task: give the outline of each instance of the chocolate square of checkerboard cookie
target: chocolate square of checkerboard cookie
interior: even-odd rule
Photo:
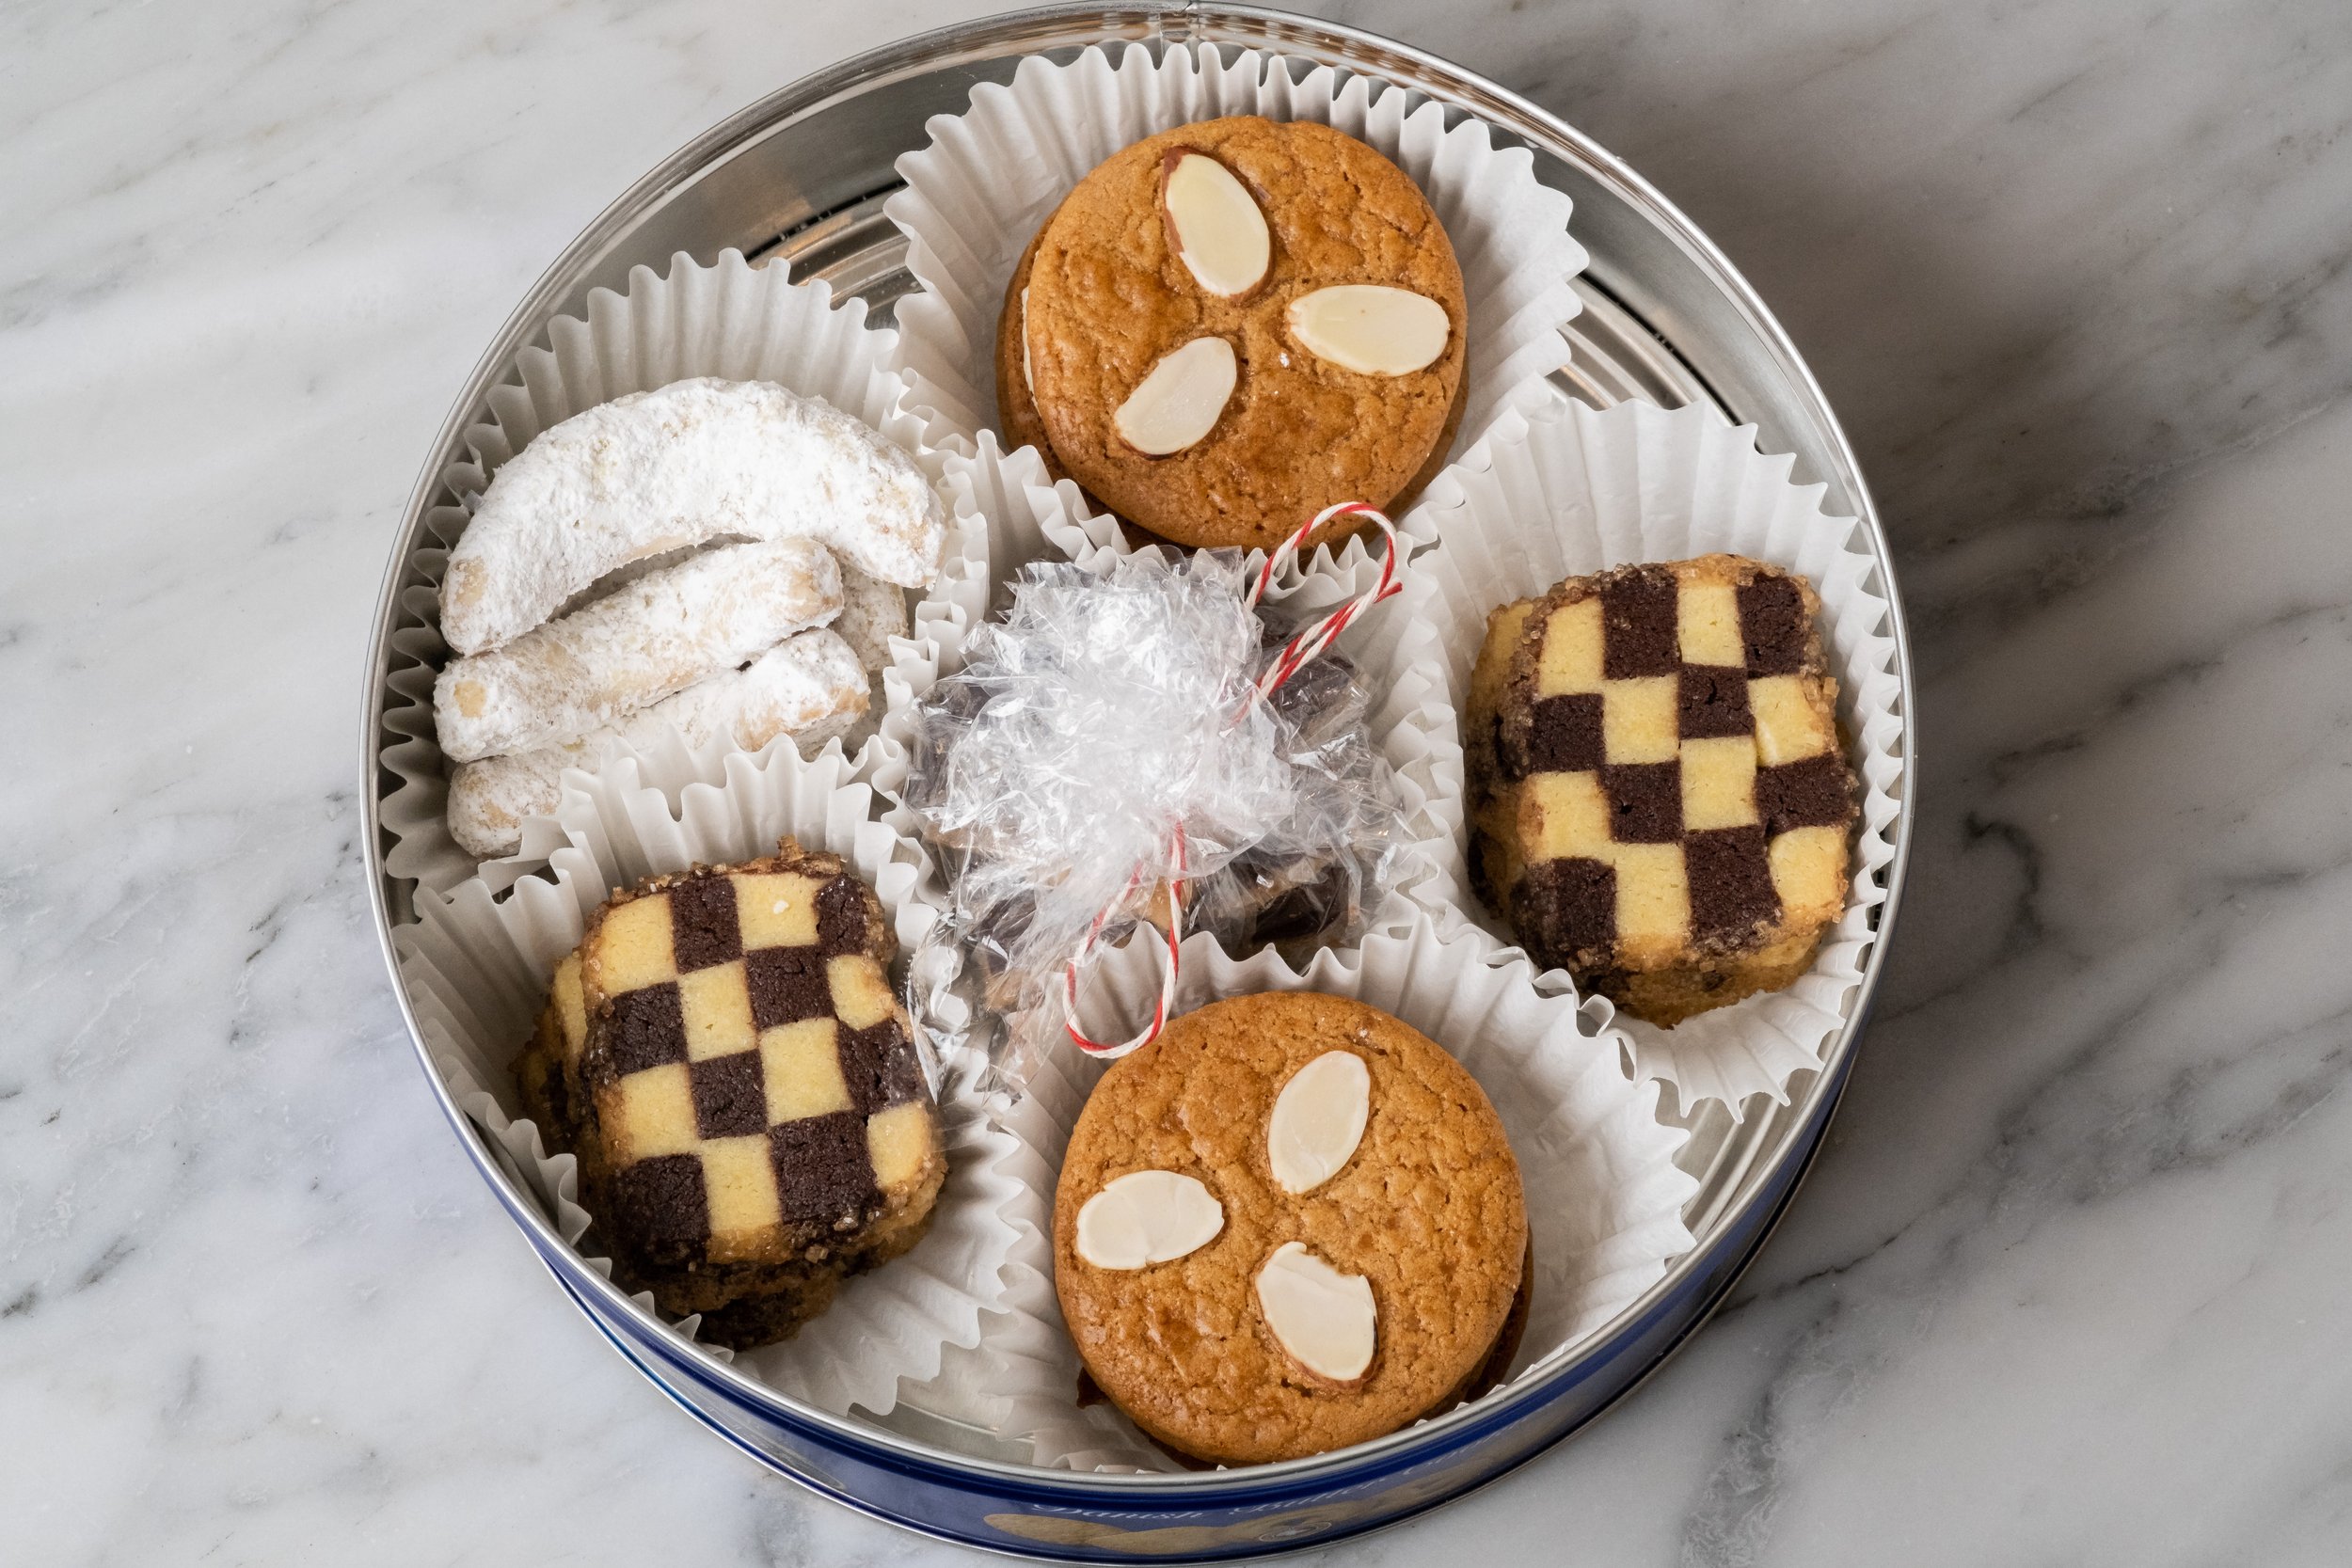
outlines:
[[[740,1348],[783,1338],[828,1305],[839,1279],[903,1253],[921,1236],[946,1172],[936,1111],[886,972],[896,945],[875,895],[830,854],[804,851],[787,839],[776,857],[655,879],[615,897],[593,917],[578,956],[585,1033],[569,1095],[584,1111],[577,1132],[587,1204],[625,1284],[650,1291],[666,1313],[703,1313],[702,1338]],[[561,1040],[562,976],[550,1010]],[[563,1071],[538,1070],[538,1083],[566,1085]]]
[[[1745,558],[1713,555],[1684,562],[1632,565],[1562,582],[1542,597],[1502,606],[1491,614],[1464,717],[1474,888],[1541,967],[1561,967],[1630,1014],[1665,1026],[1762,990],[1783,988],[1807,970],[1821,932],[1840,917],[1848,886],[1848,830],[1856,814],[1855,782],[1836,735],[1836,684],[1826,673],[1812,587],[1803,577]]]

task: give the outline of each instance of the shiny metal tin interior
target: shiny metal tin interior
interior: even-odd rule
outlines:
[[[1188,6],[1054,7],[968,24],[875,51],[807,78],[729,119],[663,163],[604,213],[538,280],[481,359],[437,437],[404,515],[378,608],[362,733],[369,887],[389,963],[391,927],[408,918],[408,886],[386,876],[378,800],[389,780],[378,765],[392,638],[429,508],[449,501],[438,478],[522,347],[545,341],[549,318],[581,310],[591,289],[623,287],[632,265],[662,266],[678,250],[706,260],[722,248],[788,258],[794,272],[863,295],[883,319],[911,284],[902,241],[882,214],[898,154],[924,146],[929,116],[961,112],[973,85],[1008,79],[1024,55],[1071,55],[1089,43],[1143,42],[1269,48],[1404,83],[1455,113],[1475,116],[1535,155],[1539,177],[1575,198],[1574,230],[1593,258],[1579,286],[1585,310],[1570,326],[1575,358],[1555,377],[1569,393],[1599,405],[1642,396],[1669,406],[1698,401],[1758,430],[1763,450],[1795,452],[1799,478],[1826,483],[1825,507],[1860,517],[1889,603],[1905,700],[1903,754],[1913,756],[1909,651],[1883,534],[1846,439],[1810,373],[1768,311],[1704,235],[1621,162],[1532,103],[1439,59],[1372,36],[1269,10]],[[1785,1106],[1759,1096],[1741,1121],[1716,1105],[1691,1118],[1685,1163],[1701,1183],[1685,1214],[1698,1245],[1616,1322],[1643,1319],[1725,1261],[1709,1240],[1755,1225],[1769,1190],[1816,1148],[1870,1005],[1907,864],[1912,815],[1906,805],[1896,826],[1881,927],[1850,1016],[1819,1073],[1801,1076]],[[917,1461],[1049,1480],[1060,1494],[1168,1492],[1232,1483],[1236,1475],[1089,1476],[1014,1465],[986,1437],[909,1411],[883,1424],[833,1418],[712,1362],[707,1370],[740,1400]],[[523,1188],[452,1101],[427,1057],[395,965],[394,988],[428,1078],[469,1154],[545,1257],[564,1248]],[[1463,1412],[1356,1449],[1248,1473],[1300,1479],[1439,1437]],[[1504,1409],[1534,1408],[1581,1366],[1570,1358],[1499,1396]],[[596,1292],[607,1314],[642,1311],[593,1274],[565,1287]]]

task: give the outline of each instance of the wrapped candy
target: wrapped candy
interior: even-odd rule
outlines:
[[[1205,928],[1236,956],[1272,943],[1290,957],[1356,938],[1384,892],[1404,823],[1386,768],[1365,733],[1370,696],[1328,643],[1359,610],[1395,591],[1392,568],[1371,594],[1295,633],[1263,621],[1257,604],[1284,553],[1250,579],[1237,553],[1202,551],[1172,562],[1156,552],[1121,558],[1099,577],[1070,563],[1034,563],[1014,578],[1008,612],[972,634],[961,672],[942,681],[919,710],[905,798],[947,865],[954,899],[936,951],[916,955],[914,1004],[943,1056],[977,1050],[998,1085],[1018,1088],[1037,1054],[1064,1036],[1096,1055],[1117,1055],[1150,1039],[1160,1020],[1128,1041],[1090,1040],[1074,1017],[1080,976],[1089,955],[1148,922],[1167,938],[1163,1021],[1184,931]]]

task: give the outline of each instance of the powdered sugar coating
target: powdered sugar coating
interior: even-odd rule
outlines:
[[[511,854],[519,849],[524,818],[552,813],[560,800],[564,768],[595,768],[605,743],[616,739],[643,752],[660,740],[672,725],[690,747],[698,748],[723,735],[746,751],[756,751],[779,734],[789,734],[806,751],[848,728],[868,708],[867,677],[851,647],[832,629],[813,629],[793,636],[740,671],[726,671],[573,742],[463,764],[452,779],[447,813],[452,832],[461,847],[480,859]]]
[[[911,624],[904,591],[897,585],[873,578],[844,562],[840,563],[844,598],[843,610],[831,627],[844,640],[869,672],[885,669],[892,663],[889,638],[909,636]]]
[[[443,753],[454,763],[570,742],[763,653],[794,633],[834,620],[843,603],[839,568],[824,547],[804,538],[721,546],[639,579],[572,615],[536,627],[501,648],[452,661],[436,681],[436,727]]]
[[[774,384],[702,377],[684,380],[592,407],[544,431],[499,471],[452,553],[441,591],[442,636],[461,655],[501,647],[544,621],[572,595],[632,560],[729,535],[755,540],[815,539],[869,576],[908,587],[927,586],[936,574],[945,538],[945,508],[914,458],[857,419]]]

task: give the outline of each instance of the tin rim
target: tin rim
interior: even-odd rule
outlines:
[[[363,848],[371,910],[397,1006],[420,1066],[468,1156],[545,1262],[578,1256],[500,1165],[435,1069],[397,963],[392,880],[386,874],[380,813],[385,697],[403,579],[447,462],[489,388],[598,261],[694,180],[794,119],[958,58],[1001,60],[1012,46],[1024,53],[1132,38],[1148,43],[1289,49],[1384,76],[1485,120],[1575,166],[1639,212],[1713,282],[1804,403],[1837,471],[1830,473],[1864,530],[1887,609],[1899,689],[1905,774],[1875,936],[1847,1019],[1785,1112],[1800,1129],[1833,1111],[1876,991],[1907,877],[1917,758],[1913,669],[1905,621],[1883,531],[1847,436],[1811,371],[1762,300],[1708,236],[1626,163],[1541,107],[1466,69],[1404,43],[1344,25],[1254,6],[1147,4],[1047,6],[942,27],[870,50],[785,87],[727,118],[657,165],[593,220],[529,289],[478,361],[437,436],[406,503],[377,602],[362,712]],[[1710,1258],[1710,1239],[1732,1231],[1767,1196],[1769,1176],[1791,1160],[1810,1162],[1810,1144],[1792,1139],[1744,1173],[1730,1199],[1694,1225],[1694,1243],[1648,1291],[1583,1339],[1584,1350],[1470,1406],[1349,1449],[1276,1464],[1201,1473],[1105,1476],[966,1455],[806,1404],[708,1356],[693,1354],[692,1375],[737,1404],[913,1475],[993,1479],[1076,1503],[1150,1494],[1170,1500],[1212,1493],[1223,1503],[1315,1485],[1347,1471],[1388,1467],[1425,1448],[1451,1447],[1510,1425],[1574,1382],[1602,1349],[1684,1291]],[[564,1270],[565,1289],[663,1336],[669,1328],[593,1269]],[[1698,1318],[1610,1404],[1687,1342]]]

